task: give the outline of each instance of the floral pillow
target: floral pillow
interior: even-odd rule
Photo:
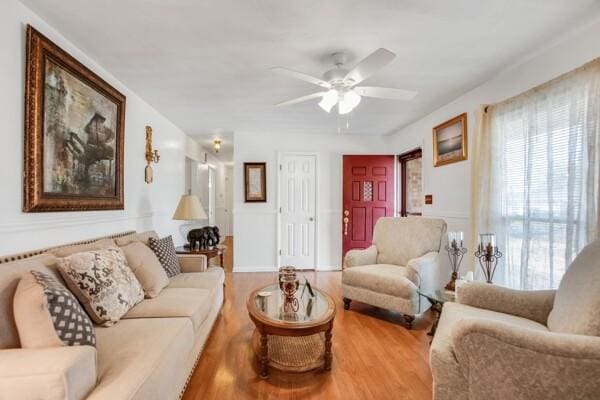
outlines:
[[[58,268],[69,288],[82,304],[93,321],[106,327],[114,324],[130,309],[145,298],[143,288],[129,267],[124,254],[119,248],[111,247],[106,249],[77,253],[59,260]]]

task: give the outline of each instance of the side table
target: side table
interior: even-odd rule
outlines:
[[[419,295],[423,296],[430,302],[432,306],[432,310],[436,313],[436,317],[430,330],[428,333],[428,335],[433,337],[435,335],[441,314],[444,303],[449,302],[455,302],[455,292],[450,292],[442,288],[440,289],[423,289],[418,291]]]
[[[182,246],[176,248],[176,254],[193,255],[205,255],[207,258],[207,263],[211,259],[218,256],[219,258],[219,266],[224,269],[224,253],[228,246],[220,245],[215,246],[215,247],[207,249],[201,249],[197,250],[189,248]]]

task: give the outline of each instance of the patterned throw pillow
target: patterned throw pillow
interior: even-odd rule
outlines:
[[[96,346],[95,328],[90,319],[72,293],[54,278],[47,274],[32,270],[29,274],[24,274],[18,284],[13,301],[14,316],[22,348],[33,348],[84,345]]]
[[[104,249],[73,254],[58,261],[58,268],[70,289],[83,305],[93,321],[104,326],[109,326],[114,324],[135,305],[143,300],[144,296],[143,288],[129,267],[122,251],[118,248],[113,247]]]
[[[167,274],[169,278],[181,273],[181,269],[178,261],[174,244],[171,235],[167,236],[167,237],[159,239],[149,238],[148,243],[149,247],[153,250]]]

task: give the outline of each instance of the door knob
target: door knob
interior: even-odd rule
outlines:
[[[315,220],[314,219],[313,217],[309,217],[309,221],[311,222]]]
[[[344,236],[347,236],[348,234],[349,213],[349,212],[350,211],[346,210],[344,212],[343,225],[344,223]]]

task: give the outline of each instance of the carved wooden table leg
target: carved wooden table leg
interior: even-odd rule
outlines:
[[[413,322],[415,319],[415,317],[411,315],[404,315],[404,318],[406,322],[406,325],[407,329],[411,330],[413,326]]]
[[[432,304],[432,309],[436,315],[435,319],[430,330],[427,334],[428,335],[433,337],[435,335],[439,321],[441,315],[443,304],[441,303],[434,303],[436,304]]]
[[[347,310],[351,309],[350,308],[350,305],[352,300],[347,298],[343,298],[344,305],[344,309]]]
[[[268,377],[268,338],[267,333],[261,332],[260,345],[260,377],[264,379]]]
[[[332,330],[333,326],[331,326],[325,333],[325,344],[324,365],[324,369],[325,371],[329,371],[331,370],[332,358]]]

